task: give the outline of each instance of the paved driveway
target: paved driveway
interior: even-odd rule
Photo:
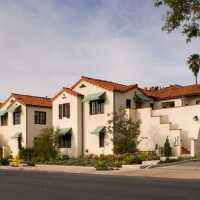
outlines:
[[[130,170],[132,169],[121,170],[118,172],[113,172],[113,174],[115,174],[127,176],[139,176],[152,177],[169,178],[188,179],[200,179],[200,162],[187,162],[189,163],[178,164],[170,166],[163,167],[151,169],[137,170]]]

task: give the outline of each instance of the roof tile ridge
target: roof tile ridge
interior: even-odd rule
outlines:
[[[15,95],[18,96],[25,96],[30,97],[41,98],[46,99],[50,99],[52,98],[45,97],[35,96],[31,95],[21,94],[12,93],[11,92],[12,96],[13,94],[16,99]]]

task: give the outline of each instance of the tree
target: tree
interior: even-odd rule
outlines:
[[[54,129],[55,128],[49,127],[51,128],[46,128],[41,130],[41,134],[39,136],[34,142],[34,146],[33,148],[36,155],[37,156],[41,158],[45,158],[43,159],[48,160],[51,158],[56,158],[54,157],[58,156],[60,143],[60,139],[59,134],[60,130],[58,128],[55,132]]]
[[[170,33],[174,30],[178,29],[181,25],[182,27],[182,34],[187,36],[186,42],[191,42],[191,39],[194,38],[200,37],[200,26],[199,28],[200,22],[200,0],[153,0],[157,2],[154,3],[155,7],[159,7],[163,5],[167,6],[169,9],[165,14],[164,16],[165,24],[162,28],[163,31],[168,31],[166,32]]]
[[[199,72],[200,66],[200,55],[198,54],[194,54],[192,55],[188,58],[188,59],[187,63],[189,67],[189,68],[193,73],[195,77],[195,81],[197,85],[197,76]]]
[[[164,156],[167,157],[171,156],[172,154],[172,150],[170,146],[170,143],[168,138],[167,136],[164,146]]]
[[[107,132],[112,135],[112,139],[111,140],[113,143],[114,148],[113,146],[114,153],[118,154],[127,153],[132,153],[136,151],[137,150],[137,146],[139,143],[140,142],[138,138],[140,134],[140,126],[141,122],[140,120],[135,122],[134,122],[132,118],[128,118],[128,117],[125,110],[120,110],[119,112],[115,112],[107,115],[111,117],[112,118],[108,120],[107,124],[108,124],[107,128]]]

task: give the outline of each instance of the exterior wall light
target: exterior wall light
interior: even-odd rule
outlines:
[[[193,120],[198,121],[199,120],[198,116],[194,116],[193,119]]]

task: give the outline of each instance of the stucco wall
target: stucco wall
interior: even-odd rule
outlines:
[[[18,140],[16,139],[11,139],[10,137],[14,136],[16,133],[21,132],[22,134],[22,146],[25,146],[26,144],[26,107],[17,102],[12,106],[19,105],[21,105],[21,123],[16,125],[13,124],[13,114],[12,112],[8,112],[8,125],[6,126],[0,126],[0,146],[5,145],[6,145],[10,146],[12,155],[14,156],[18,154]],[[15,99],[13,98],[12,98],[1,108],[1,112],[3,110],[7,110],[8,106],[10,105],[10,101]]]
[[[182,102],[181,98],[177,98],[179,99],[173,99],[158,101],[154,101],[154,109],[158,109],[162,108],[162,103],[169,102],[174,102],[175,103],[175,107],[180,106],[182,106]]]
[[[89,83],[85,81],[81,81],[73,90],[82,94],[85,96],[96,93],[102,92],[106,92],[105,96],[104,113],[105,114],[101,114],[91,115],[90,114],[89,102],[84,102],[83,105],[83,130],[84,136],[83,140],[84,146],[83,144],[84,154],[94,154],[98,155],[103,154],[111,154],[114,152],[112,151],[113,147],[111,140],[110,142],[111,137],[112,136],[107,133],[105,133],[105,147],[99,147],[99,136],[95,135],[92,135],[91,132],[96,129],[97,126],[106,126],[109,118],[106,113],[110,113],[113,112],[113,92],[107,90]],[[80,87],[83,83],[86,87],[80,88]],[[88,152],[85,151],[87,150]]]
[[[27,106],[27,142],[26,147],[32,147],[34,143],[33,144],[35,136],[37,138],[40,133],[41,129],[42,129],[53,126],[52,125],[52,108],[39,107],[33,106]],[[39,124],[35,124],[35,118],[34,120],[35,115],[35,111],[47,112],[46,113],[46,125]]]
[[[144,95],[144,94],[140,92],[136,87],[135,89],[133,89],[125,93],[117,92],[115,92],[115,110],[118,111],[122,106],[122,108],[126,108],[126,99],[130,99],[131,101],[131,108],[136,108],[135,100],[136,96],[135,98],[135,93]],[[150,102],[142,102],[141,107],[150,107]]]
[[[169,124],[160,124],[161,120],[159,116],[155,117],[152,117],[152,109],[150,108],[143,108],[139,109],[136,109],[136,120],[140,119],[142,123],[140,128],[141,132],[140,137],[145,138],[140,143],[138,147],[140,151],[153,151],[155,150],[155,146],[157,143],[158,147],[163,147],[167,136],[169,137],[170,143],[172,147],[173,152],[172,150],[173,155],[179,156],[180,154],[180,143],[179,146],[174,146],[173,143],[174,135],[178,135],[180,139],[180,132],[179,130],[175,130],[171,131],[170,130]]]
[[[200,125],[200,120],[197,121],[193,120],[194,116],[198,116],[199,120],[200,118],[200,105],[193,105],[189,106],[185,106],[181,107],[169,108],[163,109],[153,110],[152,114],[155,115],[160,115],[164,116],[162,117],[163,122],[172,122],[172,126],[173,126],[176,128],[182,129],[181,134],[182,146],[186,148],[188,150],[190,150],[191,145],[189,137],[191,137],[197,139],[198,137]]]
[[[66,154],[70,156],[76,157],[82,154],[81,149],[82,151],[81,137],[82,139],[81,119],[81,97],[77,97],[70,94],[64,91],[54,100],[53,101],[53,125],[56,129],[56,127],[61,128],[72,128],[71,147],[72,148],[62,148],[61,151],[62,154]],[[61,119],[59,119],[59,104],[63,104],[65,103],[70,103],[70,118],[64,117]]]

